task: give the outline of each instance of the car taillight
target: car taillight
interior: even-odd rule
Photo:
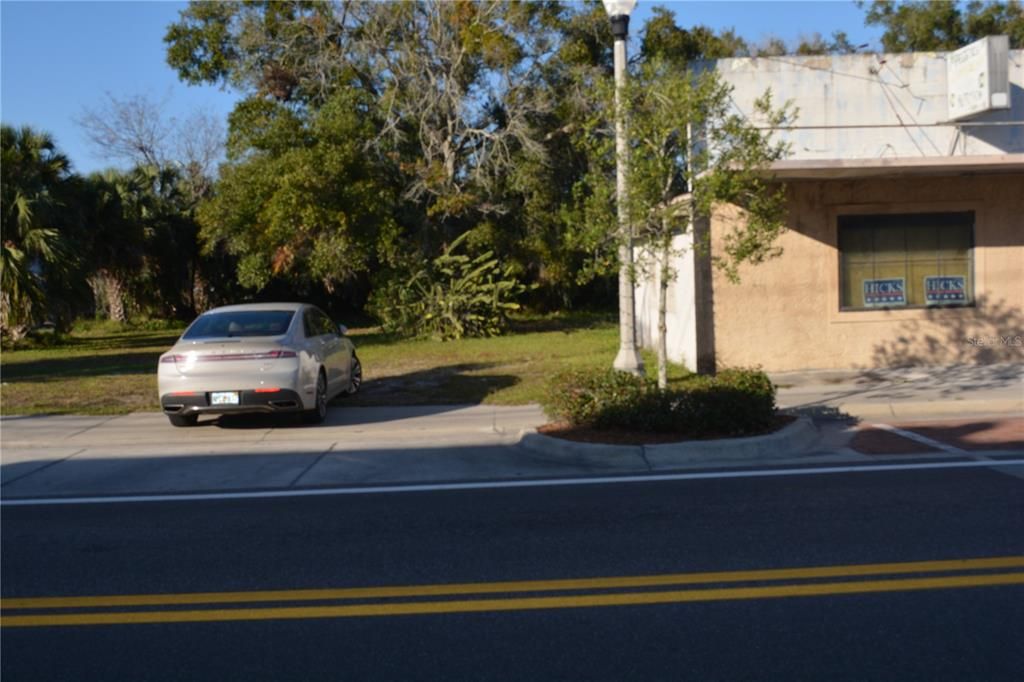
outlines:
[[[198,355],[191,358],[192,362],[208,362],[225,361],[248,360],[267,360],[293,358],[298,357],[294,351],[286,350],[275,350],[271,351],[258,353],[245,353],[206,355]],[[189,363],[190,357],[186,355],[175,354],[162,357],[160,363]]]
[[[209,355],[200,355],[195,359],[200,362],[247,360],[265,360],[289,358],[295,358],[297,354],[293,351],[281,350],[258,353],[243,353],[231,354]]]

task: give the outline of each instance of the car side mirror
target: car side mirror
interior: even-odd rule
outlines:
[[[345,325],[341,324],[338,325],[338,330],[340,335],[343,336],[347,335],[348,329]]]

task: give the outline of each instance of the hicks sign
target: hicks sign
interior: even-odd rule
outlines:
[[[930,304],[966,302],[966,278],[962,276],[935,276],[933,277],[925,277],[925,287],[926,303]]]
[[[906,293],[905,280],[901,278],[893,278],[889,279],[877,279],[863,280],[864,306],[891,306],[906,305]]]

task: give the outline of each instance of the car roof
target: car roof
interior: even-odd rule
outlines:
[[[239,304],[219,307],[208,310],[206,313],[222,312],[248,311],[298,311],[305,308],[314,307],[310,304],[291,302],[282,302],[280,303],[255,303]]]

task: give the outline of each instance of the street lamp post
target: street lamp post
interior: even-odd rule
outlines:
[[[610,19],[614,42],[614,56],[616,124],[616,185],[619,238],[619,299],[620,347],[613,364],[614,369],[639,375],[643,373],[643,363],[636,346],[635,325],[635,301],[633,277],[633,253],[632,230],[628,217],[627,203],[628,185],[627,179],[628,161],[628,147],[626,122],[621,100],[626,80],[626,65],[629,16],[636,5],[637,0],[602,0]]]

